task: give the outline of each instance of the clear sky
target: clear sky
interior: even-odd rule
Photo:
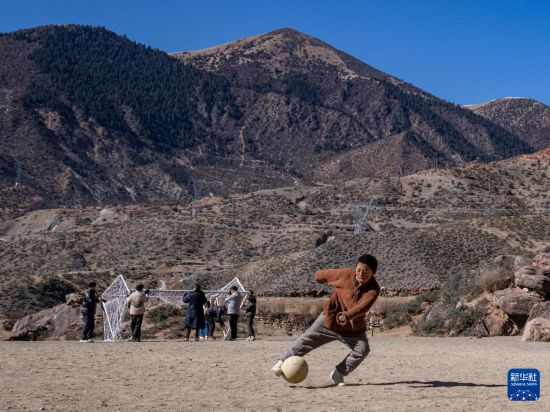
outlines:
[[[0,0],[0,31],[5,32],[47,24],[72,23],[103,26],[119,34],[125,34],[131,39],[169,52],[200,49],[285,27],[290,27],[314,36],[381,70],[413,84],[437,96],[462,104],[478,103],[501,97],[530,97],[550,105],[550,1],[542,0],[439,0],[381,1],[365,0],[292,0],[197,0],[193,1],[175,0]]]

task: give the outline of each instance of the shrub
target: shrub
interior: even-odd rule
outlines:
[[[425,302],[429,302],[427,303],[431,304],[438,300],[440,296],[440,291],[438,290],[434,290],[432,291],[428,291],[421,294],[416,297],[416,298],[420,303]]]
[[[512,280],[510,274],[503,270],[490,270],[492,271],[481,272],[479,279],[479,283],[482,289],[489,292],[493,292],[504,289],[509,286]]]
[[[477,279],[470,275],[459,274],[451,275],[443,285],[440,291],[440,295],[444,304],[452,305],[454,306],[461,298],[472,298],[479,295],[481,292],[481,288]]]
[[[182,317],[183,313],[181,309],[173,305],[165,304],[167,305],[162,305],[154,308],[150,310],[146,313],[146,319],[152,323],[160,323],[164,322],[170,318],[175,317]]]
[[[384,327],[388,329],[404,325],[411,322],[412,318],[412,315],[416,315],[420,312],[421,302],[418,297],[414,299],[401,305],[394,310],[390,310],[387,314],[384,320]]]
[[[472,327],[486,314],[486,303],[480,303],[472,309],[466,307],[461,309],[451,308],[447,316],[438,319],[429,323],[426,322],[426,316],[429,312],[418,322],[412,325],[412,330],[415,335],[426,336],[442,335],[463,336],[468,336],[472,334]]]

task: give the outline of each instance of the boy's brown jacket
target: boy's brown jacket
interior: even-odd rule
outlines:
[[[343,336],[347,336],[361,334],[366,331],[365,313],[372,307],[380,292],[380,287],[373,276],[366,284],[360,286],[356,279],[355,270],[351,268],[346,268],[342,269],[328,269],[315,272],[315,280],[320,283],[325,283],[337,288],[328,301],[324,304],[325,325],[327,328]],[[343,313],[346,318],[346,322],[343,326],[336,322],[336,314]]]

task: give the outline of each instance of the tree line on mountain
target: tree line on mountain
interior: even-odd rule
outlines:
[[[486,132],[495,146],[495,151],[508,157],[528,152],[533,150],[527,144],[502,127],[474,113],[459,106],[443,100],[428,99],[415,93],[407,93],[384,79],[379,79],[384,85],[387,98],[397,100],[403,109],[407,112],[418,114],[431,127],[441,135],[445,136],[445,140],[452,150],[459,154],[466,160],[494,160],[494,158],[484,153],[467,140],[454,124],[442,117],[445,112],[460,118],[465,118],[475,127]]]
[[[77,106],[88,116],[93,118],[101,124],[123,132],[138,149],[143,144],[126,121],[123,108],[131,108],[132,113],[139,122],[143,137],[153,142],[157,149],[169,151],[172,147],[191,148],[205,138],[204,130],[211,122],[213,111],[229,111],[230,116],[239,117],[238,110],[233,102],[228,80],[222,76],[207,73],[182,63],[161,51],[132,42],[103,28],[75,26],[70,28],[52,27],[45,36],[40,37],[40,46],[30,55],[43,73],[47,74],[55,88],[37,84],[25,100],[26,105],[31,107],[48,106],[61,114],[69,121],[75,121],[70,107]],[[33,35],[24,32],[23,37]],[[59,90],[64,97],[59,99]]]

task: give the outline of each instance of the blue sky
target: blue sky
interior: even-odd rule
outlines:
[[[550,105],[550,2],[541,0],[490,1],[486,0],[379,1],[271,0],[180,1],[102,0],[0,0],[0,31],[5,32],[47,24],[72,23],[104,26],[131,39],[169,52],[204,48],[284,27],[290,27],[317,37],[381,70],[414,84],[435,95],[457,103],[465,104],[482,102],[501,97],[512,96],[531,97]]]

